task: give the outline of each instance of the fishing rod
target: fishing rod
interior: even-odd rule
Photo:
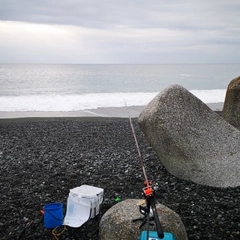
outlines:
[[[129,119],[131,127],[135,142],[139,157],[140,161],[140,164],[143,172],[144,178],[146,182],[146,186],[149,187],[150,187],[146,172],[143,162],[143,161],[140,150],[136,136],[134,128],[132,122],[130,115],[129,114]]]
[[[135,132],[131,118],[127,108],[127,110],[131,127],[135,142],[139,157],[140,161],[140,164],[143,172],[144,178],[144,186],[143,191],[145,198],[146,203],[146,207],[139,206],[140,210],[140,213],[144,215],[144,217],[142,218],[135,219],[133,220],[134,222],[139,220],[143,221],[139,228],[141,228],[146,222],[147,224],[147,230],[146,239],[148,240],[149,238],[149,230],[150,212],[152,208],[153,218],[152,216],[151,221],[152,219],[154,220],[156,224],[157,234],[160,239],[164,239],[164,232],[163,232],[161,224],[159,220],[156,208],[155,201],[154,196],[155,198],[155,193],[153,188],[152,185],[152,181],[148,180],[142,157]],[[144,240],[144,237],[139,240]],[[125,103],[126,107],[127,107],[126,102]]]

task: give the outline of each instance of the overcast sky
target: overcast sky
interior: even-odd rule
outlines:
[[[0,0],[0,63],[137,63],[145,64],[172,63],[240,63],[240,0]]]

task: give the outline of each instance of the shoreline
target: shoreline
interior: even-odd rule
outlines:
[[[92,109],[65,112],[61,111],[43,112],[28,112],[22,111],[14,112],[0,111],[0,120],[15,119],[24,119],[28,118],[32,119],[47,118],[45,119],[54,118],[90,118],[97,118],[101,117],[110,118],[128,118],[129,116],[132,118],[137,118],[145,106],[130,106],[128,107],[111,107]],[[223,107],[223,102],[218,102],[220,103],[207,103],[206,105],[212,109],[214,111],[222,111]]]

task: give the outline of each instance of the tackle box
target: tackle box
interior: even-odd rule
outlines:
[[[148,240],[172,240],[176,240],[176,239],[173,234],[168,232],[164,232],[164,238],[160,239],[158,236],[157,232],[153,231],[149,231],[149,236]],[[147,239],[147,231],[142,231],[140,238],[137,239],[140,240],[147,240],[146,237]]]

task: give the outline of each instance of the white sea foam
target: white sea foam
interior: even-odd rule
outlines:
[[[125,106],[125,101],[128,106],[142,106],[148,104],[159,92],[155,92],[147,93],[140,92],[138,93],[95,93],[91,94],[71,95],[36,95],[14,96],[0,96],[0,111],[5,111],[9,112],[16,111],[41,111],[45,112],[52,111],[75,111],[100,108],[113,107],[121,107]],[[225,94],[225,90],[220,89],[214,90],[191,90],[191,92],[201,100],[206,103],[211,103],[224,102]]]
[[[225,98],[226,90],[224,89],[216,89],[212,90],[191,90],[190,92],[193,94],[205,103],[213,103],[224,102]]]

